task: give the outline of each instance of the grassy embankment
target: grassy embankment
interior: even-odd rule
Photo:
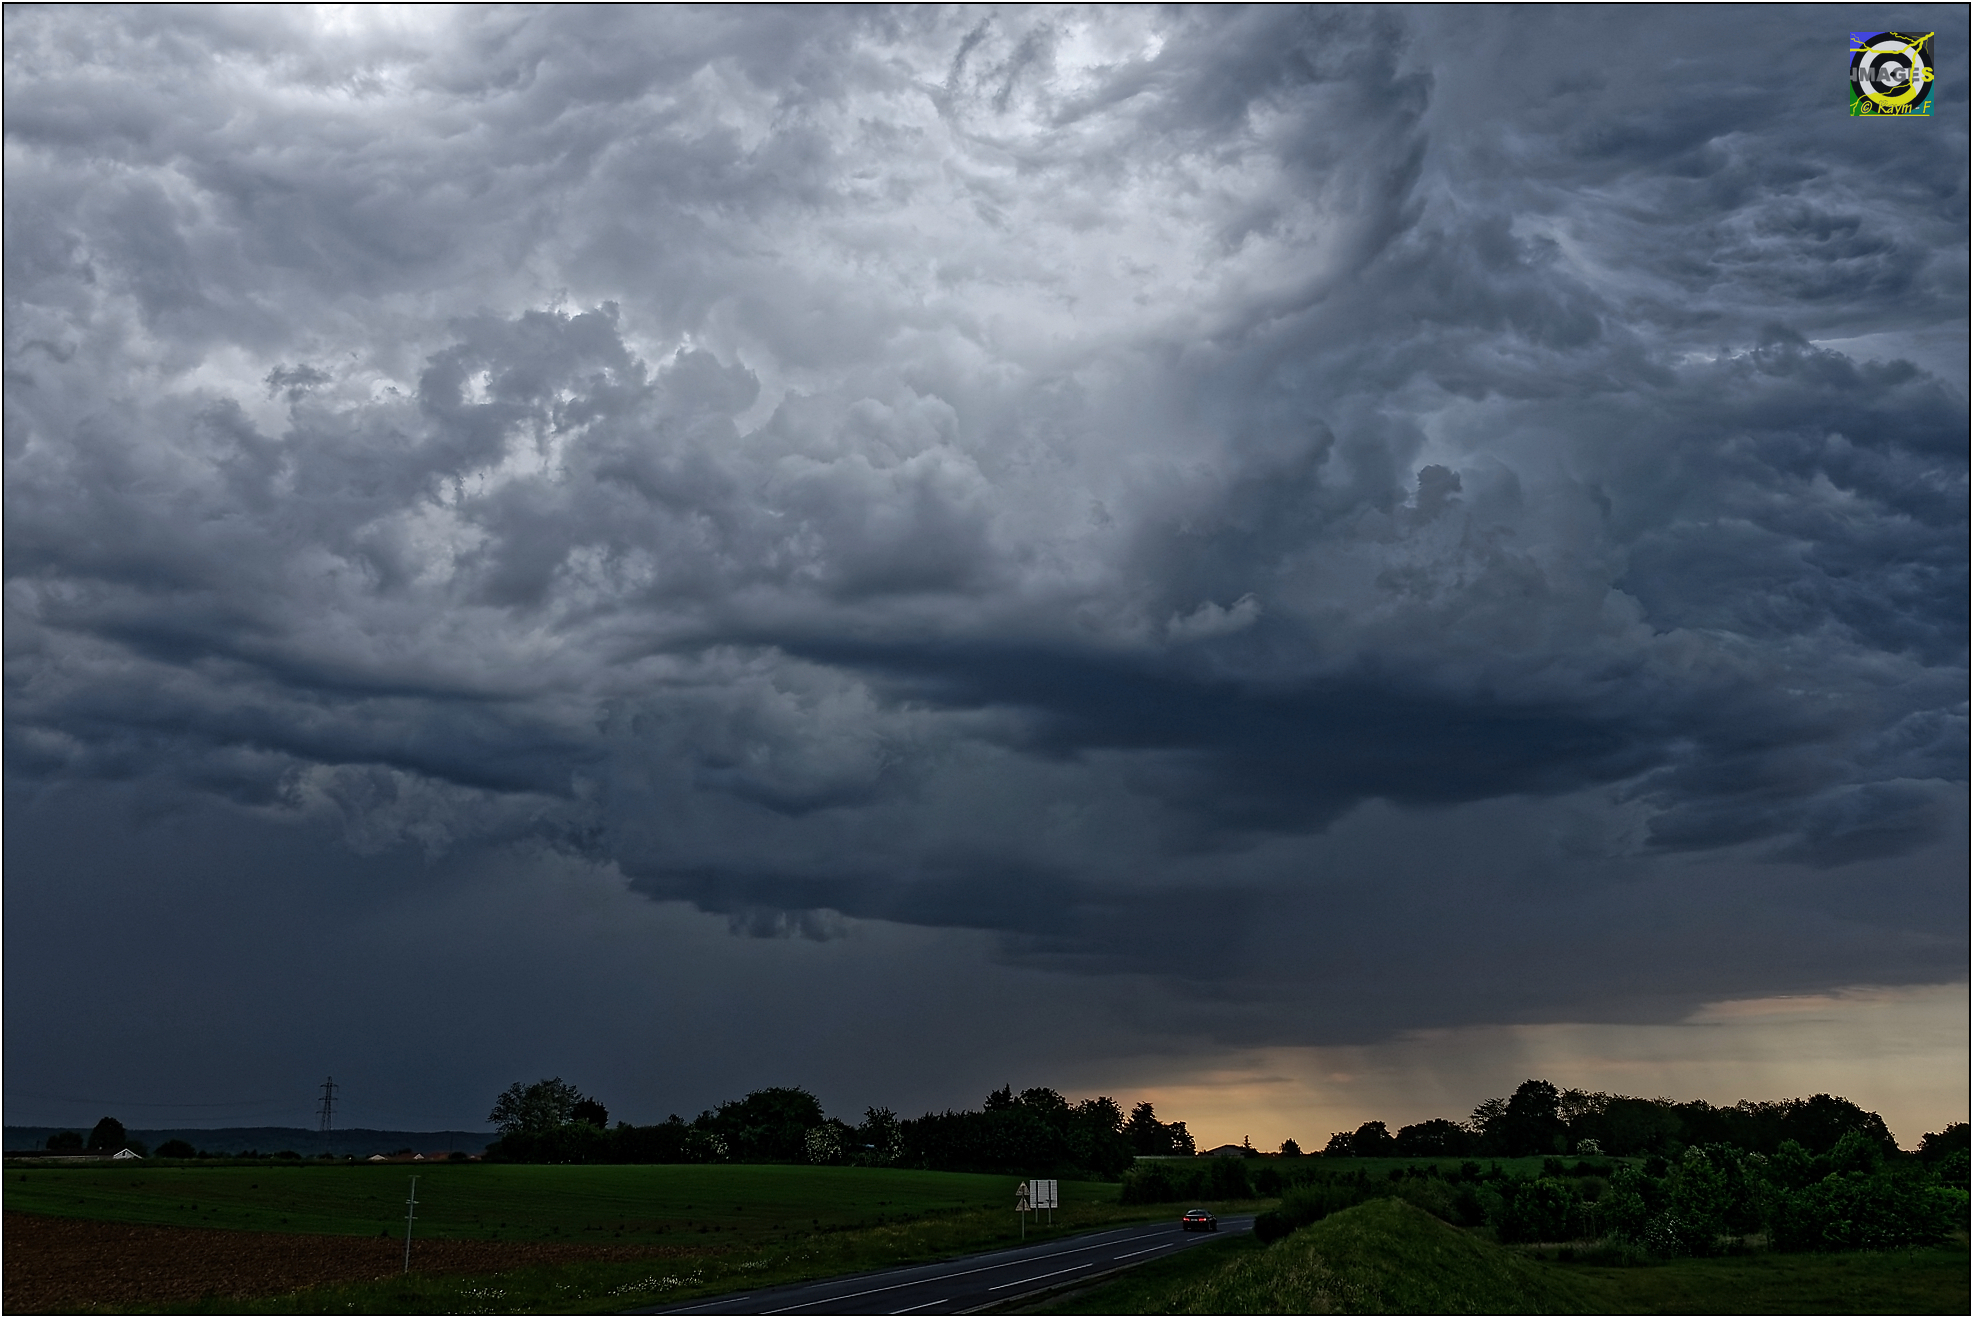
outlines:
[[[1629,1267],[1546,1261],[1525,1251],[1503,1248],[1391,1198],[1341,1211],[1266,1248],[1248,1238],[1191,1251],[1043,1308],[1049,1313],[1964,1313],[1968,1307],[1968,1254],[1965,1244],[1899,1253],[1823,1255],[1760,1254]]]
[[[417,1239],[461,1239],[654,1247],[652,1256],[632,1261],[574,1262],[481,1275],[419,1275],[399,1281],[317,1288],[259,1301],[214,1303],[212,1312],[455,1312],[602,1311],[918,1262],[1012,1244],[1021,1237],[1013,1205],[1016,1177],[876,1169],[784,1166],[551,1166],[435,1164],[419,1168]],[[334,1235],[401,1236],[410,1171],[404,1165],[187,1164],[173,1166],[6,1169],[5,1205],[10,1210],[129,1223]],[[1028,1239],[1167,1216],[1164,1206],[1121,1208],[1116,1184],[1065,1182],[1053,1230],[1028,1226]]]

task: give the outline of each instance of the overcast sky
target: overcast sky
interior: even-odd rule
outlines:
[[[1209,1139],[1314,1140],[1363,1120],[1458,1116],[1524,1078],[1726,1102],[1834,1089],[1884,1111],[1903,1141],[1966,1115],[1968,50],[1966,9],[476,9],[6,8],[6,1120],[312,1124],[313,1086],[335,1074],[347,1125],[475,1125],[507,1082],[560,1074],[639,1122],[780,1083],[810,1087],[836,1115],[968,1105],[1002,1082],[1157,1101]],[[1935,115],[1898,121],[1848,117],[1849,31],[1936,28]]]

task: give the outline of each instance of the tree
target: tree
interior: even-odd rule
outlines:
[[[119,1151],[127,1147],[129,1143],[126,1130],[120,1121],[112,1117],[106,1116],[95,1125],[88,1139],[87,1148],[91,1150],[100,1150]]]
[[[1487,1099],[1477,1106],[1471,1114],[1468,1125],[1476,1136],[1490,1143],[1497,1138],[1504,1121],[1507,1105],[1505,1101],[1497,1097]]]
[[[1825,1094],[1817,1094],[1805,1100],[1794,1100],[1788,1104],[1783,1128],[1787,1136],[1797,1140],[1815,1153],[1831,1151],[1844,1135],[1853,1131],[1872,1142],[1886,1153],[1895,1152],[1897,1145],[1880,1115],[1863,1109],[1846,1099]]]
[[[1045,1117],[1059,1117],[1068,1112],[1071,1106],[1066,1098],[1056,1090],[1046,1087],[1032,1087],[1023,1091],[1019,1100],[1022,1107]],[[1120,1110],[1118,1116],[1121,1121]]]
[[[1497,1130],[1492,1132],[1510,1157],[1560,1153],[1568,1146],[1568,1132],[1560,1117],[1560,1094],[1552,1083],[1543,1080],[1530,1079],[1521,1084],[1507,1102]]]
[[[1134,1153],[1139,1156],[1159,1156],[1169,1152],[1167,1135],[1163,1123],[1158,1120],[1152,1103],[1145,1101],[1135,1105],[1124,1125],[1124,1134]]]
[[[1681,1136],[1683,1128],[1678,1112],[1668,1100],[1613,1095],[1608,1101],[1594,1124],[1585,1122],[1582,1134],[1595,1138],[1607,1155],[1664,1154]]]
[[[1302,1151],[1298,1143],[1292,1138],[1286,1138],[1282,1143],[1279,1150],[1280,1157],[1293,1158],[1302,1156]]]
[[[570,1119],[577,1122],[583,1122],[601,1129],[608,1129],[608,1111],[602,1104],[592,1098],[585,1098],[573,1106]]]
[[[1969,1148],[1969,1124],[1964,1121],[1947,1125],[1942,1132],[1928,1132],[1922,1137],[1918,1155],[1926,1163],[1942,1162],[1955,1152],[1966,1153]]]
[[[807,1160],[806,1132],[824,1123],[824,1115],[816,1096],[798,1087],[775,1087],[752,1092],[742,1099],[721,1104],[718,1109],[701,1114],[693,1125],[722,1139],[734,1160],[745,1162],[799,1162]]]
[[[1469,1130],[1449,1120],[1436,1118],[1401,1127],[1394,1137],[1392,1152],[1399,1156],[1463,1156],[1472,1150],[1476,1138]]]
[[[499,1095],[487,1119],[504,1135],[539,1133],[557,1128],[574,1120],[578,1106],[591,1101],[559,1076],[525,1085],[517,1081]]]
[[[48,1150],[55,1151],[81,1150],[84,1146],[83,1136],[78,1131],[61,1131],[50,1135],[47,1139],[45,1146]]]
[[[862,1157],[878,1165],[894,1164],[902,1154],[904,1149],[902,1126],[894,1112],[887,1108],[866,1108],[864,1123],[855,1133],[855,1141],[862,1147]]]
[[[1120,1175],[1133,1163],[1133,1151],[1124,1133],[1125,1119],[1121,1106],[1109,1096],[1096,1096],[1054,1112],[1051,1119],[1065,1134],[1071,1159],[1079,1167],[1107,1177]]]
[[[1349,1138],[1350,1154],[1359,1157],[1389,1156],[1393,1140],[1382,1120],[1374,1120],[1362,1124]]]
[[[1107,1178],[1121,1175],[1133,1162],[1132,1130],[1148,1136],[1165,1129],[1174,1148],[1191,1152],[1191,1137],[1180,1123],[1157,1124],[1154,1113],[1139,1111],[1134,1128],[1115,1099],[1099,1096],[1073,1103],[1051,1088],[1032,1088],[1017,1094],[1008,1085],[988,1095],[982,1110],[934,1113],[901,1123],[901,1164],[940,1170],[1015,1172],[1039,1176],[1088,1175]]]
[[[192,1158],[196,1156],[196,1148],[184,1139],[171,1139],[160,1145],[156,1152],[157,1156],[163,1158]]]
[[[1193,1140],[1183,1122],[1165,1123],[1157,1120],[1153,1105],[1147,1101],[1134,1106],[1128,1119],[1123,1124],[1122,1133],[1134,1156],[1152,1156],[1192,1155],[1196,1151]]]

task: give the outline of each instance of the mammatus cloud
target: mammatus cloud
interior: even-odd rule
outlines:
[[[549,847],[758,933],[835,937],[849,920],[987,931],[1014,962],[1181,985],[1200,1032],[1302,1043],[1463,1021],[1652,1016],[1735,994],[1948,977],[1964,969],[1966,531],[1965,380],[1818,342],[1965,327],[1965,85],[1945,82],[1924,126],[1828,121],[1820,28],[1787,16],[1757,74],[1715,33],[1734,17],[1561,14],[1533,35],[1499,15],[1265,11],[634,11],[415,13],[338,31],[299,11],[9,11],[7,478],[9,774],[24,802],[111,780],[218,797],[265,821],[333,822],[357,856]],[[1665,52],[1722,99],[1671,96],[1649,62],[1543,58],[1586,42]],[[1544,974],[1500,974],[1487,959],[1524,941],[1545,948]],[[1622,948],[1567,950],[1621,918]]]

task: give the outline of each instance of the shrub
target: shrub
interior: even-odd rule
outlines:
[[[1934,1165],[1940,1183],[1966,1189],[1973,1178],[1969,1176],[1969,1153],[1965,1148],[1947,1152]]]
[[[1529,1181],[1509,1182],[1511,1189],[1503,1193],[1502,1210],[1495,1225],[1498,1238],[1503,1243],[1554,1241],[1575,1238],[1571,1228],[1571,1217],[1577,1203],[1573,1188],[1567,1181],[1549,1175]]]
[[[1120,1202],[1127,1205],[1188,1201],[1245,1199],[1255,1197],[1244,1159],[1224,1158],[1204,1158],[1188,1161],[1139,1162],[1123,1175]],[[1282,1178],[1271,1168],[1264,1168],[1263,1175],[1272,1172],[1277,1184]]]
[[[846,1143],[845,1138],[846,1127],[840,1121],[828,1121],[807,1131],[804,1137],[805,1156],[808,1162],[816,1164],[835,1164],[844,1161]]]
[[[196,1156],[196,1150],[190,1143],[181,1139],[170,1139],[161,1144],[156,1151],[156,1156],[162,1158],[192,1158]]]
[[[1968,1197],[1963,1190],[1885,1173],[1835,1173],[1812,1186],[1782,1196],[1770,1227],[1771,1244],[1779,1251],[1824,1251],[1906,1248],[1940,1242],[1967,1218]]]
[[[1286,1194],[1277,1208],[1261,1213],[1255,1220],[1255,1235],[1264,1243],[1269,1243],[1330,1214],[1383,1195],[1382,1188],[1373,1188],[1367,1178],[1359,1175],[1327,1177],[1300,1184]]]
[[[1124,1205],[1171,1203],[1187,1197],[1171,1165],[1159,1163],[1138,1163],[1125,1174],[1120,1192],[1119,1202]]]
[[[1604,1231],[1618,1240],[1634,1244],[1642,1241],[1652,1210],[1647,1196],[1654,1188],[1636,1168],[1626,1165],[1618,1168],[1610,1179],[1609,1188],[1598,1202],[1599,1218]]]
[[[1212,1158],[1209,1162],[1207,1178],[1207,1197],[1219,1200],[1252,1198],[1254,1194],[1249,1182],[1248,1172],[1244,1159]]]

